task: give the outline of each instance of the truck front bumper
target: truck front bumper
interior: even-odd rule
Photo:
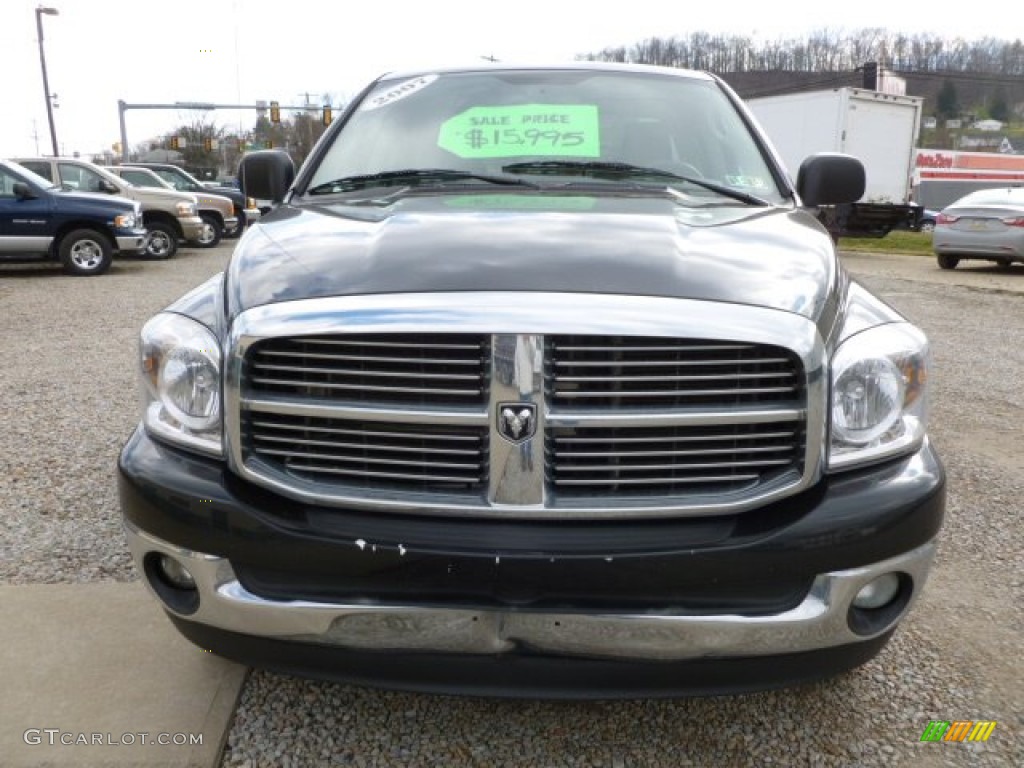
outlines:
[[[752,535],[739,528],[697,547],[686,522],[707,531],[708,521],[617,523],[623,535],[608,537],[609,525],[545,534],[528,525],[501,523],[498,532],[467,520],[446,531],[439,521],[371,521],[338,509],[327,511],[327,527],[314,532],[321,510],[251,490],[232,476],[220,462],[184,453],[155,442],[140,428],[122,452],[119,481],[127,540],[140,571],[180,631],[200,646],[241,662],[297,673],[407,689],[561,697],[702,694],[767,688],[830,675],[862,663],[877,653],[922,590],[933,557],[945,499],[943,469],[927,444],[913,457],[822,481],[825,488],[740,517],[763,515],[780,523]],[[734,602],[714,606],[714,590],[725,584],[748,583],[753,595],[762,581],[804,585],[784,605],[774,598],[739,609]],[[638,608],[637,595],[625,594],[616,605],[615,589],[652,572],[666,594],[660,607]],[[609,599],[599,608],[584,598],[545,602],[537,586],[568,580],[580,581],[580,595],[609,589]],[[892,573],[900,587],[892,601],[878,608],[856,608],[853,601],[865,586]],[[161,576],[160,557],[168,557],[191,573],[195,590],[176,590]],[[495,583],[479,595],[475,590],[485,567]],[[704,600],[691,604],[673,590],[680,584]]]
[[[145,229],[138,229],[129,234],[119,234],[115,237],[117,249],[120,253],[140,254],[145,251],[147,239],[147,233]]]
[[[203,220],[198,216],[192,217],[179,217],[177,220],[181,226],[183,239],[187,241],[193,241],[197,240],[201,237],[204,224]]]

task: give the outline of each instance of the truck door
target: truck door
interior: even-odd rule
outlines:
[[[42,191],[31,187],[35,197],[19,199],[14,192],[14,183],[24,183],[24,180],[4,168],[0,168],[0,254],[24,255],[46,253],[53,238],[50,232],[52,228],[49,196]]]

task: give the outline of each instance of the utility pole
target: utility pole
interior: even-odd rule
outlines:
[[[53,155],[58,157],[58,146],[55,129],[52,104],[48,81],[44,49],[44,40],[42,23],[41,19],[42,15],[59,15],[58,9],[50,7],[38,6],[35,10],[40,58],[44,91],[47,109],[47,113],[51,138]]]
[[[308,155],[312,148],[313,142],[313,137],[312,120],[310,116],[310,100],[309,93],[305,92],[305,103],[307,107],[305,118],[307,137],[307,145],[306,154]]]

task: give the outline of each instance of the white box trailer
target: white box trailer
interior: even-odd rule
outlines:
[[[910,202],[917,140],[919,135],[923,98],[892,94],[848,87],[748,99],[746,104],[768,135],[788,170],[794,179],[804,158],[819,152],[840,152],[855,156],[865,165],[867,190],[861,200],[849,207],[841,206],[826,218],[831,229],[839,229],[842,234],[883,235],[895,226],[912,225],[920,210]]]

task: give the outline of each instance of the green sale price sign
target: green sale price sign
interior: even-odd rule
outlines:
[[[460,157],[469,159],[532,156],[600,157],[600,143],[598,111],[595,105],[525,104],[527,105],[474,107],[450,118],[441,125],[438,138],[438,146]]]

